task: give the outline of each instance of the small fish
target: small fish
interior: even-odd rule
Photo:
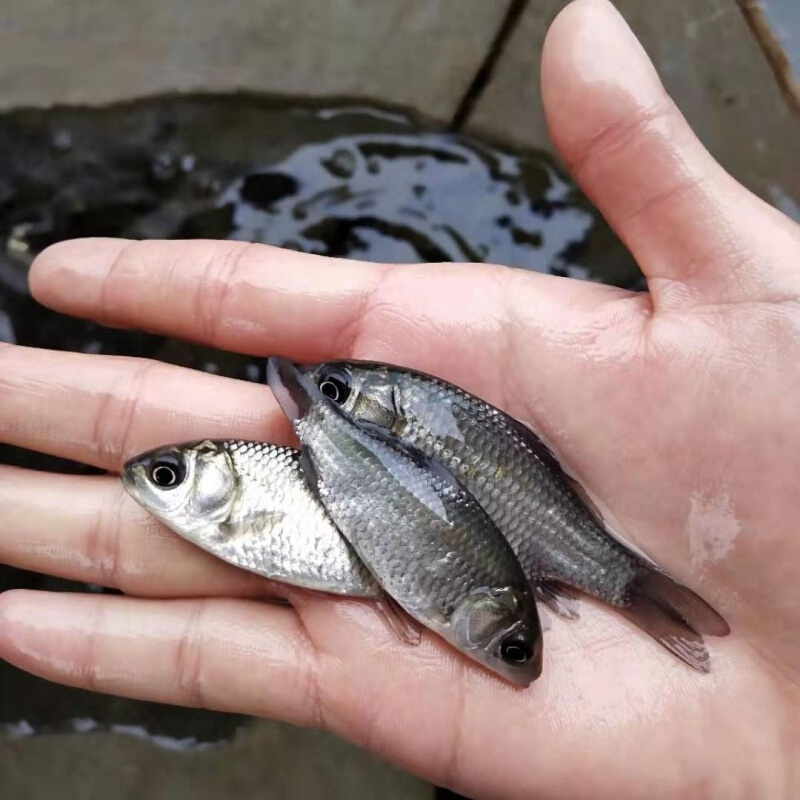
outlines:
[[[137,502],[177,534],[224,561],[269,578],[305,588],[354,597],[378,598],[382,593],[377,583],[329,518],[306,481],[299,464],[298,450],[264,443],[230,440],[206,440],[162,447],[141,454],[126,463],[121,477],[124,487]]]
[[[507,542],[471,495],[447,471],[412,448],[383,440],[379,429],[371,433],[354,424],[335,403],[329,400],[288,361],[271,357],[268,363],[268,382],[302,442],[301,464],[330,516],[384,589],[409,615],[444,638],[462,652],[514,684],[525,687],[540,675],[542,666],[542,636],[536,606],[525,575]]]
[[[701,634],[724,636],[730,631],[726,622],[709,604],[611,535],[581,488],[563,471],[555,457],[531,429],[489,404],[440,379],[408,369],[367,362],[332,362],[303,368],[325,396],[339,405],[354,421],[372,431],[378,429],[441,463],[476,498],[510,543],[540,600],[561,615],[576,618],[569,586],[608,603],[679,658],[698,671],[708,672],[711,664]]]

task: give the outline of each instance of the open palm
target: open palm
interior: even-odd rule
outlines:
[[[726,615],[733,634],[710,642],[712,674],[697,675],[609,610],[584,599],[579,622],[554,621],[545,638],[544,675],[526,691],[516,690],[468,662],[433,636],[410,648],[391,636],[369,603],[336,599],[281,587],[217,562],[161,528],[127,498],[115,477],[51,476],[4,467],[0,471],[0,562],[120,588],[126,597],[7,592],[0,596],[0,657],[43,677],[104,692],[267,716],[331,729],[438,783],[480,796],[543,798],[767,797],[790,794],[799,745],[800,621],[800,492],[800,229],[739,186],[704,151],[666,95],[632,34],[604,0],[579,0],[559,16],[545,45],[543,91],[554,140],[574,174],[636,256],[649,281],[646,294],[480,265],[396,266],[344,262],[238,243],[74,241],[47,250],[34,265],[31,280],[35,296],[53,308],[105,322],[167,333],[233,350],[310,360],[368,358],[412,366],[447,378],[535,425],[631,540]],[[155,445],[199,436],[286,440],[289,429],[267,389],[152,362],[5,347],[0,350],[0,436],[4,441],[117,471],[127,457]],[[268,595],[283,595],[291,606],[262,603]]]

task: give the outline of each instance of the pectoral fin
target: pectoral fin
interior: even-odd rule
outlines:
[[[384,593],[375,602],[379,614],[390,630],[404,643],[411,646],[416,646],[420,644],[422,636],[422,626],[405,612],[394,599]]]

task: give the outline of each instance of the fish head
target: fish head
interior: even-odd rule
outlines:
[[[467,595],[455,609],[450,622],[455,642],[474,659],[510,682],[522,687],[527,686],[541,674],[543,645],[541,628],[535,606],[529,592],[511,587],[478,589]]]
[[[206,441],[164,446],[143,453],[129,460],[124,466],[121,477],[124,488],[139,504],[169,527],[201,545],[204,537],[214,535],[220,522],[226,520],[238,493],[238,481],[232,460],[222,442]]]
[[[367,422],[390,431],[395,431],[404,416],[402,405],[398,400],[398,378],[388,370],[380,366],[367,363],[340,361],[312,365],[303,368],[302,372],[309,376],[323,395],[343,409],[351,418],[360,422]]]

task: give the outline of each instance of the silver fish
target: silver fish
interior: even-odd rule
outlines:
[[[730,630],[722,617],[703,600],[611,535],[581,489],[563,470],[554,456],[531,429],[484,401],[438,378],[403,368],[367,362],[332,362],[303,368],[324,394],[360,425],[382,429],[385,434],[415,448],[446,467],[479,502],[511,544],[540,599],[563,616],[577,617],[568,587],[583,591],[609,604],[678,657],[697,670],[707,673],[711,664],[701,634],[725,636]]]
[[[537,610],[526,577],[507,542],[475,500],[445,469],[411,449],[382,441],[379,430],[373,436],[356,425],[289,362],[272,357],[268,364],[268,382],[287,416],[293,423],[303,448],[301,462],[327,512],[387,593],[411,616],[475,660],[514,684],[525,687],[541,673],[542,639]]]
[[[327,515],[302,474],[297,450],[265,443],[229,440],[207,440],[161,447],[139,455],[126,463],[121,476],[125,489],[142,506],[180,536],[225,561],[269,578],[309,589],[355,597],[377,598],[382,595],[381,589]]]

